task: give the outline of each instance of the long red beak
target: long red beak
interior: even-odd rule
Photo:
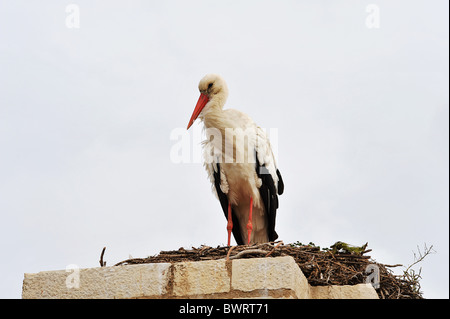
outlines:
[[[195,108],[192,115],[188,125],[187,128],[188,129],[190,128],[193,123],[197,118],[206,104],[208,103],[209,99],[207,95],[203,93],[202,92],[198,100]]]

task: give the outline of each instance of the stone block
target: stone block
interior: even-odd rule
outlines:
[[[204,295],[229,292],[230,290],[230,275],[227,269],[225,260],[209,260],[211,261],[188,262],[174,263],[173,292],[174,296],[181,297],[181,296]]]
[[[358,284],[356,285],[344,285],[340,286],[336,285],[328,286],[319,286],[311,287],[311,298],[314,299],[379,299],[378,295],[374,289],[371,284]]]
[[[134,265],[80,269],[40,272],[35,274],[25,274],[23,285],[22,298],[27,299],[55,298],[64,299],[131,298],[137,298],[143,296],[160,296],[166,293],[169,279],[170,268],[171,264],[165,263],[158,263],[156,264],[150,264]]]
[[[305,277],[296,263],[293,258],[289,256],[284,257],[270,258],[258,258],[233,260],[232,267],[232,279],[231,283],[232,289],[248,292],[256,290],[267,291],[267,296],[270,290],[288,290],[288,293],[284,296],[304,299],[309,298],[309,285]]]

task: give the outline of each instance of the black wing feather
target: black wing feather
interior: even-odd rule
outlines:
[[[284,190],[284,183],[281,175],[278,169],[276,171],[279,181],[278,179],[278,194],[281,195],[283,194]]]
[[[274,181],[265,164],[261,165],[256,154],[256,165],[255,169],[258,176],[262,181],[262,184],[259,190],[260,191],[260,195],[263,201],[266,213],[268,224],[268,235],[269,241],[274,241],[279,237],[275,230],[276,212],[278,205],[278,198],[276,189]],[[279,179],[278,184],[278,194],[281,195],[284,190],[284,184],[281,178],[281,175],[277,168],[277,175]]]
[[[220,165],[221,164],[217,163],[217,172],[213,172],[215,188],[226,219],[228,220],[228,199],[226,195],[221,191],[220,184]],[[232,232],[236,242],[239,245],[244,245],[244,243],[241,234],[239,230],[241,229],[239,223],[239,221],[233,209],[232,210],[232,217],[233,227]]]

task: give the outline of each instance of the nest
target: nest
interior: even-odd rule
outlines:
[[[229,260],[241,258],[292,256],[306,277],[310,285],[315,286],[340,285],[353,285],[367,282],[369,265],[377,265],[379,274],[378,286],[374,286],[380,299],[423,299],[418,282],[414,279],[406,275],[395,275],[390,268],[397,267],[403,265],[384,265],[376,262],[366,255],[370,250],[366,250],[357,252],[353,252],[331,249],[325,249],[312,245],[291,244],[285,245],[281,242],[258,244],[252,246],[242,245],[230,247],[226,246],[209,247],[204,245],[198,248],[187,249],[183,248],[171,251],[161,251],[158,255],[145,258],[132,258],[119,262],[114,266],[147,263],[166,263],[224,259]],[[103,262],[101,257],[101,265]]]

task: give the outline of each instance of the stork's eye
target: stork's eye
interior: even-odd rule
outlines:
[[[212,81],[210,84],[209,82],[208,89],[212,89],[211,88],[213,85]]]

